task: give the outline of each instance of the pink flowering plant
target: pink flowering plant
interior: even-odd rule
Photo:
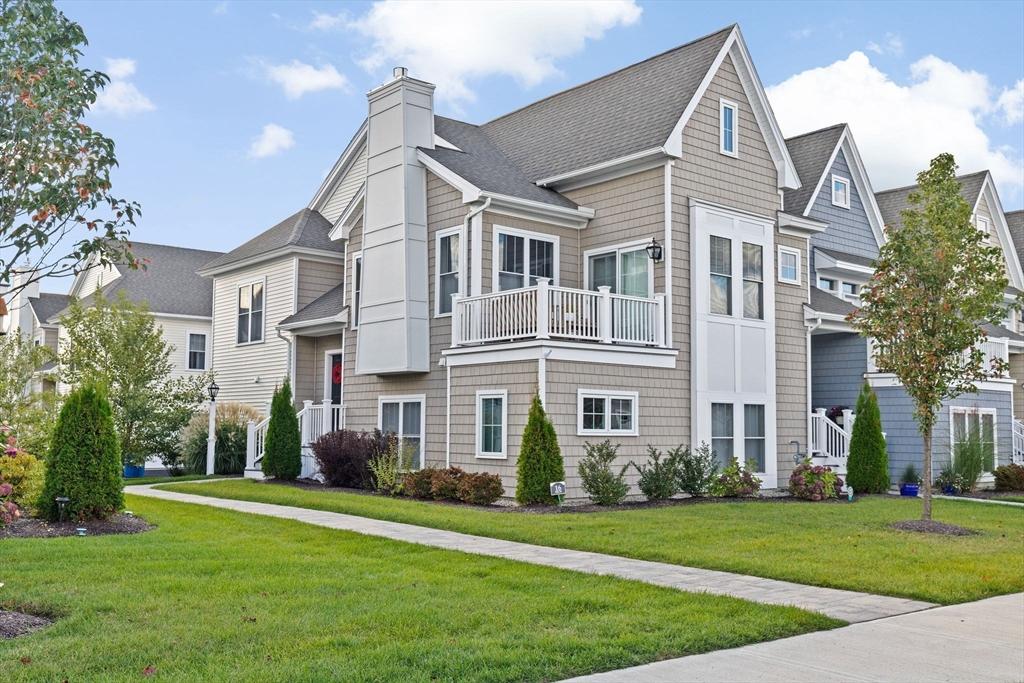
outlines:
[[[844,485],[843,480],[828,466],[815,465],[809,460],[805,460],[794,469],[789,479],[789,492],[796,497],[813,501],[820,501],[837,498]]]
[[[20,508],[10,499],[13,495],[14,489],[12,485],[0,480],[0,529],[9,524],[21,516]]]

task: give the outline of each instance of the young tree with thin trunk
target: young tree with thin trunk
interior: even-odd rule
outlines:
[[[877,370],[895,375],[914,403],[916,420],[923,439],[923,520],[931,520],[932,457],[933,429],[943,401],[977,391],[977,383],[1005,373],[1005,363],[999,360],[987,361],[981,347],[988,337],[980,326],[984,323],[999,324],[1006,314],[1003,294],[1008,284],[1002,250],[988,243],[988,237],[971,223],[972,207],[963,199],[953,156],[945,152],[932,160],[929,169],[917,175],[919,188],[909,195],[910,207],[902,212],[902,228],[887,227],[887,241],[881,249],[872,278],[862,294],[862,307],[849,317],[860,334],[872,339]]]

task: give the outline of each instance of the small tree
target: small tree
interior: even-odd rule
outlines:
[[[847,462],[847,483],[858,493],[884,493],[889,489],[890,481],[886,444],[882,432],[880,413],[877,398],[869,384],[865,381],[856,405],[856,419],[854,423]]]
[[[997,325],[1006,314],[1002,296],[1007,285],[1002,249],[987,244],[987,236],[971,224],[972,207],[961,197],[954,156],[944,153],[933,159],[929,168],[918,175],[919,188],[909,195],[910,208],[902,211],[902,228],[887,228],[887,241],[881,249],[872,278],[862,294],[863,306],[849,317],[861,334],[874,340],[875,363],[880,371],[894,373],[914,403],[916,420],[923,439],[923,520],[931,520],[932,454],[933,428],[944,400],[976,391],[976,383],[1003,373],[1006,364],[996,360],[987,364],[981,346],[987,337],[980,325],[987,322]]]
[[[622,466],[616,474],[612,467],[617,457],[618,445],[613,446],[608,439],[598,444],[584,443],[585,455],[578,464],[578,470],[584,490],[597,505],[617,505],[627,496],[630,486],[625,480],[625,472],[628,465]]]
[[[301,473],[301,440],[297,415],[293,405],[290,384],[287,378],[282,387],[276,390],[272,399],[270,420],[267,429],[262,467],[264,474],[283,480],[295,480]]]
[[[539,395],[535,395],[530,408],[526,425],[524,429],[517,465],[517,477],[516,500],[521,504],[553,504],[558,501],[550,494],[550,483],[564,480],[565,476],[562,457],[554,428],[544,411]]]
[[[55,522],[60,517],[55,498],[61,496],[69,498],[65,513],[72,519],[105,518],[123,507],[120,447],[114,425],[111,406],[102,389],[90,384],[74,390],[65,401],[56,425],[47,468],[43,492],[38,505],[41,515]]]

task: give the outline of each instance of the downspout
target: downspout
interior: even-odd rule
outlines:
[[[294,377],[295,373],[293,340],[291,338],[283,336],[281,330],[277,328],[276,332],[277,336],[284,341],[287,345],[288,350],[287,355],[288,377],[289,383],[292,387],[293,395],[293,403],[295,399],[295,384]]]
[[[445,467],[450,468],[450,449],[451,441],[450,437],[451,423],[451,374],[450,367],[447,363],[447,358],[442,357],[438,364],[446,368],[446,430],[445,453]]]
[[[482,293],[482,254],[483,250],[482,239],[482,226],[479,234],[471,234],[471,223],[473,219],[480,215],[489,208],[492,202],[492,198],[488,196],[481,205],[468,211],[463,222],[463,234],[470,238],[470,258],[471,264],[470,286],[467,290],[467,295],[477,295]]]

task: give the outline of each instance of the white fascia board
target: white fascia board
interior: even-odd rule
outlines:
[[[310,336],[315,336],[335,333],[340,331],[348,322],[348,308],[346,307],[342,312],[336,315],[307,321],[303,321],[277,325],[278,329],[286,331],[295,331]]]
[[[578,169],[541,179],[534,183],[539,186],[559,190],[569,190],[631,174],[647,168],[651,168],[662,165],[666,157],[671,155],[664,147],[655,147]]]
[[[357,156],[356,152],[360,149],[366,138],[368,126],[368,119],[364,119],[359,128],[318,189],[307,208],[314,210],[319,210],[321,202],[330,194],[336,184],[343,176]]]
[[[435,131],[434,138],[434,146],[436,147],[445,148],[461,152],[463,151],[457,146],[438,135],[437,135]]]
[[[318,260],[325,260],[330,262],[339,261],[343,263],[345,258],[344,253],[292,246],[285,246],[218,267],[196,271],[199,276],[206,277],[217,276],[266,261],[289,255],[307,256],[314,257]]]
[[[830,175],[831,170],[846,137],[847,127],[844,126],[844,129],[837,141],[826,163],[810,197],[803,211],[803,216],[808,216],[814,205],[825,183],[826,178]]]
[[[834,271],[844,274],[849,274],[860,275],[869,277],[875,273],[874,268],[841,260],[834,257],[816,248],[814,252],[816,271]]]
[[[983,196],[987,199],[989,210],[996,224],[1004,254],[1009,266],[1011,284],[1018,289],[1024,289],[1024,273],[1010,234],[1001,202],[990,172],[986,172],[984,182],[972,212],[976,213],[978,204]]]
[[[842,137],[847,163],[850,168],[859,193],[878,245],[880,248],[886,241],[884,226],[884,221],[875,198],[875,192],[871,184],[870,179],[852,134],[847,125]]]
[[[482,194],[480,189],[464,178],[455,173],[439,162],[428,155],[422,150],[417,149],[417,159],[429,170],[463,193],[463,202],[466,203],[477,201]]]
[[[779,231],[783,233],[800,237],[806,237],[823,232],[828,228],[828,223],[780,211],[778,211],[777,216]]]
[[[366,183],[364,181],[359,188],[335,224],[331,229],[328,235],[331,240],[347,239],[351,228],[357,215],[362,215],[362,211],[365,195]]]
[[[675,349],[652,348],[547,340],[532,340],[532,341],[450,348],[442,351],[445,364],[449,367],[544,359],[663,368],[675,368],[678,353]]]

